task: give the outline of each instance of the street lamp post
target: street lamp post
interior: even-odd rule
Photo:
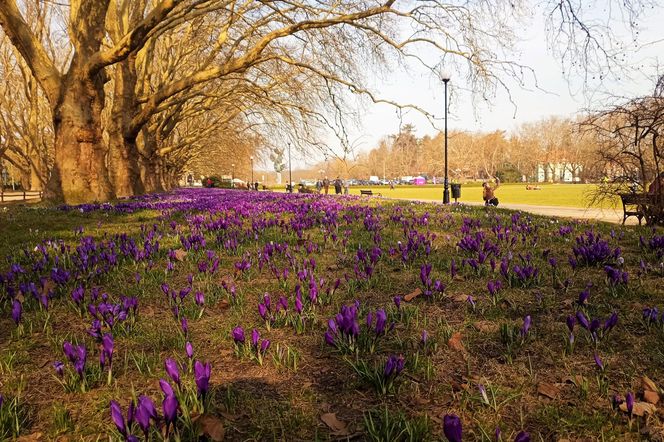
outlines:
[[[450,202],[449,184],[448,177],[448,116],[447,93],[447,86],[450,79],[450,74],[444,73],[442,77],[444,84],[445,93],[444,94],[445,117],[444,136],[444,181],[443,204],[449,204]]]
[[[252,156],[250,156],[251,164],[251,184],[253,187],[254,179],[254,168],[253,163],[254,157]]]
[[[231,164],[232,170],[232,175],[231,188],[234,188],[234,172],[235,164],[233,164],[235,163]]]
[[[289,174],[289,186],[288,184],[289,192],[292,193],[293,192],[292,183],[292,177],[291,158],[291,144],[292,143],[288,142],[288,154]]]

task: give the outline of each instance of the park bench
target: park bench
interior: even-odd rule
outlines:
[[[623,208],[623,217],[622,224],[624,225],[626,220],[631,216],[637,217],[640,226],[644,217],[648,222],[649,207],[655,205],[654,195],[648,194],[626,193],[628,194],[620,194],[620,196]]]
[[[373,196],[373,195],[382,196],[382,195],[383,194],[379,193],[374,194],[372,190],[360,190],[360,194],[362,195]]]

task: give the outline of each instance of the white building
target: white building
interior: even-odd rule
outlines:
[[[565,182],[569,183],[581,181],[580,175],[583,169],[582,165],[569,163],[551,163],[547,164],[539,164],[537,168],[537,182]]]

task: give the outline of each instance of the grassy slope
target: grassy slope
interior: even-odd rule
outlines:
[[[276,295],[284,291],[265,271],[236,279],[244,304],[231,306],[221,301],[209,306],[202,319],[189,322],[198,358],[213,362],[213,411],[224,414],[229,440],[326,438],[330,435],[318,417],[325,411],[334,412],[355,431],[363,431],[363,413],[388,407],[395,417],[402,413],[411,424],[425,428],[429,439],[440,440],[440,415],[452,411],[462,416],[467,440],[479,439],[500,424],[506,436],[524,428],[546,440],[578,436],[630,439],[626,417],[610,410],[608,397],[598,391],[592,357],[594,349],[583,330],[577,330],[577,347],[573,356],[561,357],[565,318],[573,309],[570,304],[589,280],[595,283],[588,312],[604,318],[614,309],[620,313],[620,327],[600,343],[598,350],[606,364],[611,394],[638,390],[640,375],[647,375],[663,386],[664,335],[644,328],[639,320],[642,305],[661,305],[664,295],[657,274],[633,280],[631,290],[614,297],[605,292],[602,269],[563,270],[560,279],[571,278],[574,287],[567,291],[551,288],[548,266],[535,250],[549,249],[564,263],[571,247],[570,239],[551,235],[559,226],[534,216],[535,223],[541,231],[539,244],[517,246],[520,252],[532,251],[544,277],[538,287],[505,289],[502,302],[495,306],[486,297],[486,280],[498,276],[466,270],[456,281],[447,281],[450,257],[459,253],[456,249],[461,215],[487,220],[484,209],[465,209],[448,217],[446,208],[423,206],[417,212],[430,211],[431,230],[438,235],[431,259],[434,276],[448,282],[448,296],[431,303],[419,298],[407,306],[411,319],[398,323],[394,332],[379,348],[379,356],[366,355],[365,359],[380,361],[389,353],[404,353],[409,359],[408,374],[397,396],[379,397],[359,379],[343,358],[321,343],[326,320],[337,312],[340,306],[357,298],[372,309],[382,306],[390,309],[392,296],[409,293],[419,285],[419,262],[409,268],[385,257],[370,285],[352,289],[344,287],[331,304],[316,310],[317,325],[301,336],[295,335],[289,327],[266,330],[256,312],[256,300],[267,291]],[[112,296],[124,294],[140,296],[142,324],[133,335],[117,339],[117,380],[112,386],[98,385],[87,393],[64,393],[51,374],[50,362],[61,357],[61,341],[74,337],[84,340],[88,321],[78,317],[65,302],[53,302],[50,325],[41,331],[42,318],[35,312],[26,313],[27,320],[35,325],[30,338],[0,341],[0,387],[8,394],[23,376],[31,415],[28,432],[39,431],[54,437],[59,431],[93,438],[112,427],[108,418],[108,400],[119,399],[125,407],[132,388],[160,399],[156,380],[163,375],[163,358],[183,355],[177,327],[164,303],[158,286],[164,281],[181,288],[203,254],[190,254],[167,279],[164,274],[165,254],[160,255],[154,270],[132,265],[118,269],[100,283]],[[0,254],[8,255],[45,238],[74,239],[73,229],[84,225],[86,233],[101,239],[105,233],[124,231],[136,234],[140,223],[160,222],[152,212],[123,215],[65,213],[17,208],[1,215]],[[229,330],[237,324],[257,328],[274,342],[294,348],[300,355],[299,371],[277,369],[270,360],[262,368],[247,360],[239,360],[232,354]],[[525,314],[533,315],[532,337],[508,365],[496,326],[505,323],[518,325]],[[634,274],[639,261],[638,234],[649,234],[646,229],[627,228],[610,243],[623,247],[628,270]],[[341,276],[345,270],[338,259],[339,246],[328,245],[328,254],[314,254],[323,277]],[[231,256],[218,248],[223,267],[212,283],[196,282],[211,300],[222,275],[228,279],[240,254]],[[418,365],[412,361],[422,329],[427,330],[439,349],[430,353],[420,353]],[[348,244],[371,246],[361,221],[355,224]],[[496,394],[496,405],[482,406],[476,386],[480,382]],[[262,231],[260,245],[269,240],[296,242],[292,234],[284,236],[278,229]],[[561,392],[553,401],[536,394],[540,383],[556,384]],[[382,234],[386,245],[403,238],[400,227],[390,226]],[[460,352],[446,345],[450,334],[460,332],[465,349]],[[9,337],[14,328],[4,312],[0,319],[0,335]],[[472,312],[463,300],[467,294],[477,298],[479,308]],[[178,247],[177,238],[164,237],[162,249]],[[583,376],[586,387],[566,381],[575,376]],[[137,271],[144,275],[140,284],[134,284],[133,277]],[[323,243],[319,232],[310,231],[314,242]],[[613,226],[599,225],[607,239]],[[255,251],[257,243],[249,243],[243,250]],[[425,415],[434,420],[422,424]]]

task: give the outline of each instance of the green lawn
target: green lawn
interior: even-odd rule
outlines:
[[[547,206],[576,207],[588,207],[589,194],[597,188],[595,184],[543,184],[539,186],[542,190],[526,190],[525,184],[502,184],[495,193],[501,204],[521,204]],[[433,200],[442,200],[443,185],[427,185],[425,186],[397,186],[393,191],[387,186],[359,186],[351,188],[351,194],[359,195],[361,189],[369,189],[381,193],[384,197],[410,199]],[[460,202],[482,202],[482,188],[476,184],[462,186],[462,190]],[[599,206],[603,208],[613,207],[611,202],[607,201]]]

